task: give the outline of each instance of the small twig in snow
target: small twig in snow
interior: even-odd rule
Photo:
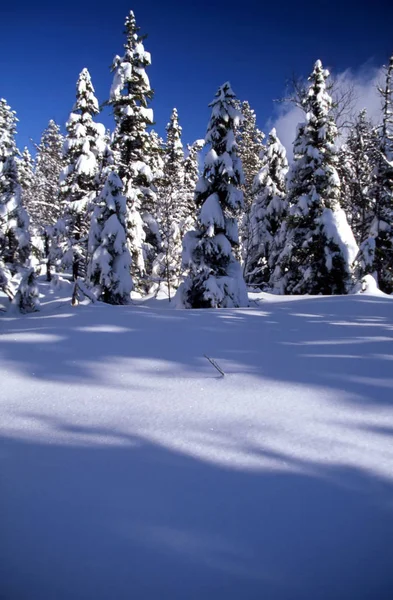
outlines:
[[[212,364],[221,375],[223,378],[225,375],[225,373],[217,363],[215,360],[209,357],[205,354],[204,353],[205,358]]]

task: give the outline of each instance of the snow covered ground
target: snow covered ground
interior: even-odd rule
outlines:
[[[125,600],[134,599],[293,600],[385,600],[393,598],[393,299],[382,294],[308,298],[255,296],[253,309],[170,311],[164,301],[150,300],[127,307],[97,305],[70,307],[71,286],[65,282],[59,291],[41,283],[45,298],[42,312],[25,317],[0,314],[0,599],[5,600]],[[222,379],[203,355],[213,356],[227,373]]]

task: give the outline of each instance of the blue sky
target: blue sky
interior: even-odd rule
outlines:
[[[21,148],[32,138],[38,140],[49,119],[54,118],[63,128],[74,101],[76,79],[84,66],[89,69],[100,103],[107,99],[112,78],[109,68],[114,55],[122,53],[124,40],[123,27],[125,17],[132,8],[142,32],[149,34],[144,46],[152,54],[152,65],[147,71],[156,94],[152,104],[158,132],[163,135],[173,106],[178,107],[185,143],[204,136],[209,115],[208,105],[218,86],[228,79],[239,99],[247,99],[256,111],[261,129],[276,113],[278,106],[272,101],[285,93],[285,81],[294,73],[307,76],[318,57],[337,74],[350,69],[352,76],[362,78],[367,70],[385,63],[393,50],[393,4],[385,0],[331,1],[322,0],[289,2],[237,1],[204,0],[194,3],[183,0],[168,0],[95,2],[71,0],[63,3],[22,0],[0,7],[0,93],[18,113],[18,143]],[[109,112],[101,120],[111,127],[113,122]]]

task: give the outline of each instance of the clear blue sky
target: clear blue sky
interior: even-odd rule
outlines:
[[[54,118],[63,128],[74,101],[76,79],[84,66],[89,69],[100,103],[107,99],[112,77],[109,69],[114,55],[122,53],[124,40],[123,29],[124,20],[130,9],[134,10],[141,32],[149,34],[144,46],[152,54],[152,65],[147,71],[156,94],[152,104],[158,132],[163,135],[172,107],[177,106],[183,130],[185,143],[204,136],[210,111],[207,107],[219,85],[229,79],[238,98],[248,100],[257,112],[259,124],[262,128],[275,109],[274,99],[283,96],[286,80],[294,73],[308,75],[317,57],[336,72],[349,68],[358,69],[366,62],[377,65],[385,63],[393,50],[393,3],[388,0],[306,0],[287,1],[241,0],[236,1],[202,0],[194,3],[190,0],[130,0],[48,2],[28,0],[16,0],[0,7],[0,96],[5,97],[19,115],[18,143],[21,148],[32,138],[38,140],[49,119]],[[112,128],[113,122],[109,113],[100,119]]]

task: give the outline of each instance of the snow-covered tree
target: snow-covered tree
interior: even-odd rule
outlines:
[[[341,148],[338,154],[338,171],[341,183],[341,205],[347,215],[348,222],[351,227],[358,245],[366,240],[373,215],[373,189],[375,189],[375,171],[377,148],[377,137],[372,123],[368,120],[366,110],[361,110],[350,131],[345,144]]]
[[[162,180],[164,176],[164,166],[165,144],[163,138],[162,139],[154,129],[149,132],[149,140],[146,146],[146,163],[150,169],[152,176],[150,188],[156,193],[152,194],[148,194],[144,199],[143,206],[144,211],[156,218],[158,209],[157,196],[157,189],[162,184]]]
[[[19,154],[16,145],[15,138],[17,117],[5,100],[1,98],[0,103],[0,289],[12,299],[15,293],[15,287],[12,280],[13,276],[17,274],[21,279],[19,287],[18,306],[21,311],[27,312],[37,309],[36,293],[33,270],[29,271],[29,277],[24,277],[27,268],[29,267],[30,247],[29,218],[22,204],[22,192],[18,177],[18,166],[17,159]]]
[[[203,308],[236,307],[248,305],[248,298],[240,264],[234,257],[234,248],[239,244],[237,218],[243,206],[243,194],[240,188],[243,182],[241,162],[237,154],[237,146],[235,138],[235,128],[240,124],[241,114],[236,107],[236,98],[229,83],[225,83],[218,90],[211,105],[212,111],[205,140],[210,149],[205,158],[203,174],[197,184],[195,198],[199,211],[196,229],[187,233],[184,239],[183,252],[183,261],[189,272],[186,279],[179,289],[179,297],[185,308]]]
[[[251,107],[248,101],[243,101],[239,105],[243,118],[241,123],[236,132],[236,138],[238,145],[238,154],[241,160],[244,174],[244,182],[241,187],[244,197],[244,203],[243,214],[239,220],[240,240],[240,244],[239,253],[245,266],[249,261],[249,255],[251,248],[251,241],[252,235],[250,219],[250,213],[251,207],[254,197],[254,181],[256,176],[262,167],[262,159],[264,151],[264,146],[263,142],[265,137],[264,133],[257,127],[255,111]]]
[[[187,146],[188,153],[184,161],[184,206],[186,211],[186,215],[184,227],[185,233],[194,227],[196,220],[195,188],[200,176],[199,169],[198,155],[206,142],[202,139],[196,141],[192,144]]]
[[[58,257],[55,225],[61,215],[61,206],[59,196],[59,178],[63,163],[63,157],[62,150],[64,139],[60,131],[60,127],[51,119],[43,132],[40,142],[36,147],[35,168],[33,184],[28,197],[28,212],[31,217],[31,221],[35,254],[46,261],[47,276],[48,282],[51,278],[51,271],[52,261]]]
[[[127,245],[126,234],[126,198],[123,193],[124,185],[116,172],[112,171],[108,176],[104,188],[97,199],[92,218],[89,237],[89,259],[87,273],[87,279],[94,288],[98,299],[110,304],[126,304],[130,302],[130,294],[133,288],[133,282],[130,274],[131,258]]]
[[[147,127],[153,123],[153,111],[147,107],[153,95],[146,71],[151,62],[150,54],[145,51],[143,43],[144,37],[139,34],[139,28],[136,24],[134,13],[131,11],[125,22],[126,34],[125,52],[122,57],[116,56],[113,63],[114,76],[109,103],[112,107],[116,124],[113,140],[116,167],[124,185],[124,192],[127,199],[127,212],[126,225],[128,245],[132,258],[132,273],[135,285],[139,286],[145,273],[145,265],[143,249],[145,234],[141,213],[149,214],[149,207],[153,191],[151,190],[152,174],[149,164],[148,151],[150,140]]]
[[[278,137],[275,129],[271,129],[262,161],[262,167],[254,181],[254,200],[250,210],[249,227],[249,252],[248,259],[245,263],[245,272],[247,283],[258,286],[267,285],[275,268],[281,244],[280,235],[283,222],[287,215],[286,184],[286,177],[288,170],[288,163],[285,150]]]
[[[144,198],[142,215],[145,237],[143,248],[145,267],[145,271],[147,276],[146,287],[150,285],[148,280],[152,274],[154,280],[154,263],[161,251],[161,241],[159,225],[158,221],[159,217],[159,200],[163,183],[164,173],[164,141],[153,129],[149,133],[149,144],[146,145],[146,163],[150,169],[151,173],[151,177],[149,191]]]
[[[184,192],[184,152],[181,137],[182,129],[179,123],[177,109],[174,108],[169,122],[166,128],[167,138],[164,155],[164,172],[159,192],[158,217],[161,245],[161,251],[154,263],[153,273],[156,278],[165,280],[167,284],[169,297],[172,289],[177,288],[180,282],[181,269],[182,239],[184,232],[183,226],[188,216],[188,209]]]
[[[96,185],[98,190],[101,191],[106,181],[107,177],[112,170],[114,170],[114,164],[115,162],[114,153],[111,147],[111,135],[109,130],[107,130],[101,141],[101,152],[99,153],[98,168],[98,172],[96,178]]]
[[[330,73],[323,68],[321,61],[317,61],[309,80],[309,87],[305,102],[306,122],[299,126],[294,146],[294,159],[289,180],[289,214],[287,222],[286,240],[285,247],[281,253],[271,283],[282,292],[292,294],[345,294],[351,284],[351,265],[357,252],[357,246],[343,210],[340,207],[340,182],[337,171],[337,153],[335,145],[337,130],[331,111],[332,107],[332,100],[326,89],[326,81]]]
[[[27,264],[26,268],[21,271],[21,279],[16,293],[12,300],[12,306],[16,307],[21,313],[37,312],[40,308],[38,287],[36,283],[36,275],[33,266]]]
[[[244,174],[244,183],[242,187],[244,194],[244,210],[247,214],[251,208],[254,196],[254,181],[256,176],[262,167],[262,160],[264,148],[263,141],[266,135],[257,127],[255,111],[250,106],[249,101],[243,101],[240,105],[240,109],[243,117],[242,121],[236,133],[236,139],[238,146],[238,154],[241,160]]]
[[[64,166],[60,176],[60,199],[63,210],[62,220],[64,221],[64,238],[62,252],[62,268],[72,267],[73,280],[85,272],[87,256],[87,245],[91,203],[98,192],[99,180],[99,169],[107,144],[105,140],[105,127],[100,123],[95,123],[93,119],[99,112],[99,106],[88,70],[84,68],[78,78],[76,89],[76,101],[67,123],[67,135],[63,146]]]
[[[379,139],[373,198],[374,204],[374,214],[367,237],[361,246],[357,262],[357,270],[359,278],[370,273],[374,276],[380,289],[389,294],[393,293],[393,55],[386,70],[385,86],[379,89],[383,101],[382,114],[382,124]]]
[[[17,118],[15,112],[11,110],[5,99],[0,99],[0,229],[0,246],[2,260],[15,272],[18,264],[24,264],[29,256],[29,220],[26,212],[22,205],[22,192],[18,177],[18,164],[17,160],[19,155],[16,145],[15,138]]]
[[[25,147],[19,159],[17,164],[18,170],[18,180],[21,186],[22,190],[22,194],[23,204],[27,210],[29,205],[31,202],[31,191],[34,184],[34,161],[27,147]]]
[[[62,150],[64,139],[60,131],[60,127],[52,120],[50,120],[47,127],[43,132],[41,138],[40,143],[36,145],[35,174],[29,202],[27,208],[31,217],[33,230],[56,224],[61,212],[58,192],[59,184],[59,178],[63,165],[63,159]]]

